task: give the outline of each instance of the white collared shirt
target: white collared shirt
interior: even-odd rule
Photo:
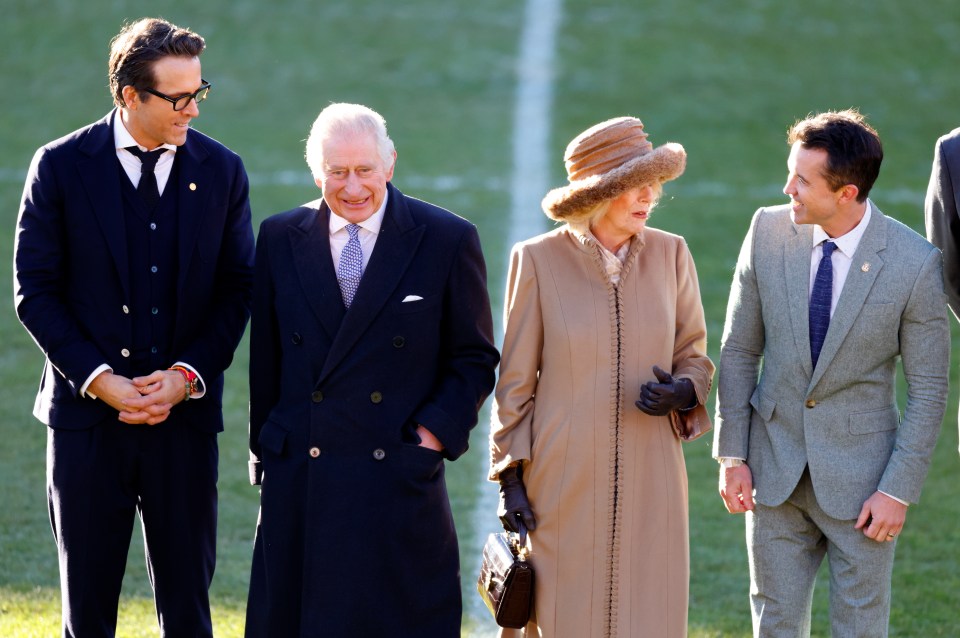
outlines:
[[[366,269],[382,224],[388,199],[389,193],[385,191],[385,196],[378,210],[367,219],[359,223],[361,230],[358,235],[361,246],[364,270]],[[337,214],[330,208],[329,231],[329,237],[331,254],[335,270],[339,275],[339,264],[341,252],[349,239],[349,234],[345,227],[351,223]]]
[[[851,230],[840,237],[830,238],[820,225],[813,225],[813,244],[811,252],[811,263],[808,295],[812,292],[814,280],[823,254],[821,245],[824,241],[829,240],[836,244],[837,248],[831,255],[833,268],[833,282],[830,315],[832,316],[851,266],[853,257],[872,216],[872,206],[869,199],[866,203],[865,213],[859,223]]]
[[[139,158],[125,149],[131,146],[137,146],[144,151],[156,150],[139,145],[122,122],[121,111],[118,109],[115,115],[113,128],[116,152],[121,165],[135,188],[139,185],[141,173],[141,162]],[[162,147],[169,150],[160,156],[154,169],[159,193],[162,194],[172,171],[177,146],[170,144],[163,144]]]

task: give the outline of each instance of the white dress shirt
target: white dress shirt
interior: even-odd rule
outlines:
[[[831,258],[833,269],[833,281],[830,314],[832,316],[851,266],[853,257],[872,216],[872,206],[868,199],[865,212],[860,222],[851,230],[842,236],[834,238],[829,237],[820,225],[813,225],[813,243],[811,254],[810,281],[807,295],[811,294],[819,265],[823,253],[821,245],[824,241],[831,240],[838,248],[832,252]]]
[[[382,224],[389,195],[385,191],[385,196],[378,210],[368,218],[358,224],[361,228],[358,237],[361,245],[363,269],[366,269]],[[341,253],[349,238],[349,234],[346,227],[350,222],[337,214],[330,208],[329,231],[330,250],[335,270],[339,276],[339,265]]]

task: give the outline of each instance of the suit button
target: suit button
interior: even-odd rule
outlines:
[[[295,345],[299,345],[302,341],[302,337],[300,333],[296,332],[294,332],[291,337],[291,342]]]
[[[812,399],[808,399],[804,405],[808,408],[814,408],[817,404],[815,400]]]
[[[313,447],[309,449],[309,454],[312,458],[316,458],[320,456],[321,452],[319,448],[317,447]]]
[[[372,403],[377,404],[381,403],[382,399],[382,395],[379,391],[375,391],[370,394],[370,399]]]
[[[317,390],[313,392],[312,392],[311,396],[312,402],[317,403],[322,402],[323,398],[323,394],[322,391]]]
[[[125,314],[129,314],[129,308],[127,305],[123,305],[122,308],[123,313]]]
[[[403,336],[395,336],[392,342],[394,347],[399,349],[405,346],[405,340]]]
[[[130,352],[128,349],[124,348],[121,351],[121,355],[126,358],[127,358],[130,356]]]
[[[373,451],[373,458],[379,461],[384,459],[386,455],[385,450],[378,448]]]

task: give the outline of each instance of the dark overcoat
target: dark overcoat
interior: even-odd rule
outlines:
[[[480,406],[493,387],[498,354],[494,346],[484,260],[475,226],[449,212],[406,196],[390,184],[383,225],[350,309],[344,308],[329,248],[329,208],[320,200],[267,219],[258,236],[251,331],[250,414],[251,480],[261,484],[261,509],[254,556],[247,623],[247,636],[419,636],[437,638],[460,636],[461,603],[457,541],[444,479],[444,462],[463,455]],[[421,423],[444,444],[443,454],[417,446],[416,426]]]

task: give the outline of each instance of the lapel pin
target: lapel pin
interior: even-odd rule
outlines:
[[[868,262],[864,262],[861,267],[861,271],[865,273],[869,272],[870,268],[870,263]]]
[[[195,191],[197,188],[196,184],[195,183],[191,183],[189,184],[189,188],[191,191]]]

